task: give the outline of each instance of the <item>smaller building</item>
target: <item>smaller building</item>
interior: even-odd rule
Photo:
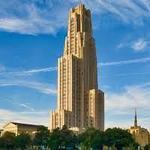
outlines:
[[[137,119],[137,114],[135,110],[135,115],[134,126],[131,126],[129,130],[129,131],[133,136],[133,137],[138,144],[143,147],[149,144],[150,144],[150,134],[148,130],[144,128],[143,128],[140,126],[138,126]]]
[[[1,137],[3,130],[4,129],[0,129],[0,137]]]
[[[2,136],[5,132],[10,132],[15,134],[16,135],[23,134],[21,133],[26,133],[32,136],[33,135],[37,132],[38,128],[42,125],[25,124],[25,123],[12,122],[10,122],[5,125],[3,127],[2,134],[1,132]]]

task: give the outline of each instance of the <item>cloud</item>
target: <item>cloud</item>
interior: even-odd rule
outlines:
[[[39,92],[46,94],[56,94],[56,88],[54,87],[52,87],[52,85],[45,83],[43,83],[35,81],[26,80],[14,79],[13,78],[13,81],[11,77],[10,79],[0,80],[0,87],[13,86],[24,87],[36,90]]]
[[[21,103],[20,105],[19,103],[20,106],[26,108],[27,110],[34,111],[34,108],[26,104]]]
[[[150,41],[145,41],[147,40],[141,38],[139,39],[134,42],[133,43],[131,46],[132,49],[138,52],[141,51],[145,50],[146,47],[150,46]]]
[[[5,67],[4,66],[0,64],[0,72],[1,72],[5,71]]]
[[[132,59],[119,61],[107,62],[98,63],[98,66],[112,66],[123,65],[132,64],[141,63],[145,63],[150,61],[150,57],[142,57],[144,58]]]
[[[35,69],[30,70],[21,72],[27,74],[29,73],[30,74],[43,72],[47,72],[56,71],[57,69],[57,67],[49,67],[49,68]]]
[[[142,37],[138,38],[133,40],[134,39],[126,39],[122,42],[117,45],[117,49],[128,48],[129,48],[135,51],[135,52],[139,52],[148,51],[150,47],[150,42],[149,37]]]
[[[0,65],[0,77],[2,78],[6,77],[10,77],[10,76],[15,78],[18,77],[29,76],[33,76],[35,74],[50,72],[57,71],[57,67],[49,67],[34,69],[27,70],[13,71],[9,71],[8,68],[4,67],[6,66]],[[135,59],[124,60],[118,61],[106,62],[102,62],[98,63],[98,67],[101,66],[105,66],[103,67],[111,66],[124,65],[128,64],[141,63],[145,63],[150,61],[150,57],[144,57]]]
[[[53,67],[43,68],[36,69],[26,70],[20,71],[22,70],[18,71],[10,71],[7,69],[5,68],[4,70],[4,66],[1,67],[0,65],[1,71],[0,69],[0,74],[1,76],[5,76],[9,75],[10,77],[10,75],[17,76],[29,76],[39,73],[41,73],[44,72],[42,73],[55,71],[57,70],[57,67]]]
[[[105,112],[106,120],[106,124],[105,122],[106,127],[112,127],[117,126],[115,127],[129,128],[133,123],[134,115],[134,111],[135,107],[137,108],[138,116],[138,124],[146,128],[150,128],[149,124],[150,120],[149,112],[150,110],[149,105],[150,107],[150,100],[149,102],[150,96],[150,83],[148,82],[141,85],[135,85],[126,87],[120,92],[118,92],[106,91],[105,100],[106,114]],[[48,125],[49,117],[49,115],[48,110],[40,111],[39,112],[34,109],[33,111],[28,109],[26,110],[28,111],[22,111],[18,112],[5,109],[0,109],[0,126],[1,126],[10,121],[14,121],[27,123],[38,124]]]
[[[111,79],[113,77],[120,77],[118,78],[125,77],[125,78],[128,77],[126,78],[133,77],[143,75],[143,76],[146,75],[150,75],[150,72],[135,72],[133,73],[123,73],[111,74],[111,76],[104,76],[101,78],[105,79],[109,79],[110,78]],[[108,88],[107,85],[106,88]]]
[[[20,106],[18,107],[23,108],[27,110],[28,111],[35,111],[35,109],[34,108],[30,106],[30,104],[25,103],[21,103],[11,98],[6,98],[5,100],[3,99],[2,101],[6,102],[4,103],[8,102],[10,104],[15,106],[16,107]]]
[[[134,109],[137,108],[139,116],[139,123],[144,127],[150,128],[148,121],[150,122],[150,118],[149,114],[150,108],[149,109],[150,104],[150,100],[149,102],[150,96],[150,84],[148,81],[147,83],[140,85],[129,86],[124,88],[121,92],[114,92],[108,91],[104,93],[107,93],[105,98],[106,98],[105,104],[106,108],[107,119],[106,119],[108,122],[107,127],[111,126],[114,121],[114,126],[115,124],[115,123],[119,126],[123,127],[127,127],[132,122],[134,114]],[[147,120],[144,122],[141,121],[145,119]],[[113,120],[111,119],[112,117],[113,119]],[[110,121],[110,125],[109,123]]]
[[[150,17],[149,12],[148,5],[149,7],[149,2],[146,3],[146,2],[139,0],[128,0],[114,1],[104,0],[106,1],[100,0],[95,0],[95,7],[97,7],[97,12],[102,12],[103,10],[103,13],[108,13],[114,15],[114,17],[115,17],[123,21],[123,22],[130,23],[136,23],[136,24],[140,22],[140,23],[142,22],[142,18],[147,17],[149,18]],[[94,10],[94,7],[93,8]]]
[[[13,111],[6,109],[0,109],[0,127],[4,126],[4,125],[10,121],[25,123],[37,124],[42,125],[46,125],[47,127],[48,123],[48,117],[49,119],[48,109],[47,111],[43,110],[45,111],[20,111],[22,112]]]
[[[11,103],[19,106],[29,111],[35,111],[35,109],[33,107],[29,106],[29,104],[20,103],[16,102],[15,103],[13,102]]]
[[[36,90],[39,92],[46,94],[56,94],[56,89],[55,85],[50,84],[43,82],[36,81],[34,78],[34,75],[40,73],[44,73],[54,71],[58,70],[57,69],[57,67],[53,67],[45,68],[35,69],[19,71],[9,71],[9,69],[5,67],[5,70],[0,72],[0,87],[16,86],[20,87],[24,87]],[[29,78],[26,77],[31,77]],[[29,79],[31,78],[32,78],[33,79]]]
[[[32,35],[39,34],[47,34],[52,33],[50,34],[55,34],[58,30],[66,25],[65,21],[67,20],[67,12],[69,8],[68,3],[64,4],[63,2],[64,7],[61,6],[61,2],[53,2],[50,0],[46,0],[37,1],[39,0],[32,1],[34,0],[29,1],[25,1],[15,0],[9,1],[8,0],[7,5],[4,0],[0,1],[0,29],[6,31],[11,32],[15,32],[23,34],[34,34]],[[61,12],[59,11],[61,8]]]
[[[15,18],[2,18],[4,19],[0,19],[0,29],[10,32],[15,32],[23,34],[30,34],[35,35],[39,33],[44,33],[42,34],[48,33],[55,34],[57,29],[57,25],[56,26],[55,28],[53,24],[54,23],[49,22],[45,20],[41,20],[37,21],[33,22],[33,19],[30,20],[26,19],[26,20]],[[28,25],[27,23],[28,21]],[[37,22],[37,24],[35,23]],[[55,23],[57,24],[57,22]]]
[[[75,6],[80,3],[80,0],[67,0],[69,1],[63,0],[58,0],[54,1],[50,0],[36,0],[26,1],[14,0],[8,1],[6,4],[5,0],[1,0],[0,3],[0,29],[6,31],[11,32],[15,32],[23,34],[54,34],[58,32],[62,27],[66,27],[67,23],[67,18],[69,9],[74,6]],[[132,0],[134,1],[129,0],[113,1],[113,2],[108,0],[102,1],[104,0],[93,0],[91,3],[91,0],[82,0],[83,3],[89,8],[90,8],[93,13],[98,15],[99,17],[104,16],[107,14],[111,14],[112,15],[116,18],[126,23],[130,23],[139,22],[143,22],[143,18],[149,18],[150,16],[150,9],[149,5],[150,5],[149,1],[145,0]]]
[[[49,68],[44,67],[46,68],[33,69],[29,70],[15,71],[10,71],[6,70],[6,67],[4,72],[3,69],[0,73],[0,76],[3,77],[10,76],[10,75],[14,77],[25,76],[33,76],[35,74],[50,72],[57,71],[57,67],[47,67]],[[106,62],[102,62],[98,63],[98,67],[101,66],[105,66],[103,67],[111,66],[124,65],[138,63],[146,63],[150,61],[150,57],[143,57],[141,58],[134,59],[124,60],[118,61]],[[4,67],[3,65],[3,67],[2,70]]]

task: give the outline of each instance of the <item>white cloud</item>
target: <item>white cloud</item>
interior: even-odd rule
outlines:
[[[134,39],[126,39],[122,42],[118,44],[116,48],[119,49],[125,48],[129,48],[135,51],[135,52],[139,52],[148,51],[150,48],[150,41],[149,37],[143,37],[145,38],[141,37],[139,38],[132,40]]]
[[[141,58],[133,59],[118,61],[110,62],[106,62],[98,63],[98,66],[110,66],[123,65],[131,64],[140,63],[145,63],[150,61],[150,57],[145,57]]]
[[[48,33],[55,34],[61,28],[66,26],[67,24],[67,18],[69,9],[74,6],[80,3],[80,1],[78,0],[67,0],[69,1],[63,0],[58,0],[54,1],[48,0],[45,1],[41,0],[42,1],[37,0],[27,1],[13,0],[5,2],[5,0],[1,0],[0,3],[0,29],[3,30],[11,32],[15,32],[25,34],[33,34]],[[132,0],[134,1],[128,0],[113,1],[105,0],[106,1],[100,0],[93,0],[91,3],[91,0],[82,0],[83,3],[95,13],[101,16],[107,13],[114,15],[114,17],[118,18],[123,21],[129,23],[136,22],[140,20],[142,23],[142,18],[145,17],[150,17],[150,2],[146,0],[136,0],[138,1]]]
[[[0,69],[2,70],[0,73],[0,87],[6,87],[11,86],[24,87],[36,90],[39,92],[46,94],[55,94],[57,93],[56,88],[56,86],[51,84],[46,83],[33,80],[34,79],[34,75],[40,73],[45,73],[53,71],[57,71],[57,67],[53,67],[43,68],[34,69],[18,71],[8,71],[10,70],[3,66],[0,68],[6,68],[4,69]],[[145,63],[150,61],[150,57],[144,57],[142,58],[134,59],[130,60],[126,60],[110,62],[106,62],[98,63],[98,67],[101,66],[107,67],[108,66],[126,65],[130,64],[141,63]],[[128,73],[130,74],[118,74],[114,76],[121,76],[134,75],[145,74],[149,74],[147,73],[136,73],[132,74]],[[28,76],[33,78],[31,79],[26,77],[29,77]]]
[[[47,94],[56,94],[56,88],[54,87],[52,87],[52,85],[45,83],[38,82],[36,81],[25,80],[15,79],[12,80],[12,78],[8,79],[6,79],[0,80],[0,87],[13,86],[24,87],[34,89],[42,93]]]
[[[50,67],[44,68],[40,68],[36,69],[38,68],[35,69],[18,71],[10,71],[7,69],[5,68],[4,70],[4,66],[2,67],[0,67],[1,68],[0,72],[0,76],[31,76],[35,74],[41,73],[44,72],[42,73],[56,71],[57,69],[57,67]]]
[[[62,7],[61,6],[61,2],[58,6],[51,2],[51,0],[43,1],[24,1],[24,2],[17,0],[8,1],[7,3],[2,0],[0,3],[1,10],[0,13],[0,29],[3,30],[11,32],[15,32],[23,34],[38,34],[42,33],[43,34],[48,33],[55,34],[60,28],[64,27],[66,23],[65,22],[67,19],[67,13],[63,13],[68,11],[69,6],[67,6],[68,3]],[[61,10],[61,11],[58,10],[62,9]],[[15,5],[16,7],[13,6]]]
[[[0,72],[1,72],[5,71],[5,67],[4,66],[0,64]]]
[[[51,67],[47,68],[43,68],[39,69],[34,69],[26,71],[21,72],[24,73],[26,74],[27,73],[33,74],[34,73],[47,72],[56,71],[57,69],[57,67]]]
[[[105,103],[106,109],[106,118],[107,127],[114,126],[115,126],[115,124],[121,127],[129,127],[129,123],[131,127],[132,124],[131,124],[134,118],[133,119],[134,113],[134,109],[137,108],[139,116],[139,124],[143,126],[143,127],[150,128],[149,124],[147,122],[149,121],[150,123],[150,118],[149,114],[150,110],[150,100],[149,102],[150,96],[150,84],[149,82],[142,85],[136,86],[131,86],[125,87],[123,91],[119,92],[111,92],[107,91],[106,98],[106,105]],[[145,119],[147,121],[143,122],[141,121]]]
[[[57,27],[58,25],[55,26],[53,25],[54,23],[49,22],[45,20],[40,19],[42,20],[33,21],[34,18],[30,20],[31,19],[27,19],[23,20],[25,19],[11,18],[2,18],[4,19],[0,19],[0,29],[5,30],[11,32],[15,32],[23,34],[31,34],[35,35],[33,34],[44,33],[42,34],[47,33],[55,34],[57,29]],[[57,22],[56,23],[57,25]]]
[[[5,99],[2,100],[6,103],[7,102],[10,104],[15,106],[16,107],[20,106],[18,107],[23,108],[28,111],[35,111],[35,109],[29,105],[32,105],[28,103],[21,103],[11,98],[6,98],[8,99],[3,100]]]
[[[141,39],[139,39],[132,43],[134,44],[131,45],[131,49],[132,48],[136,51],[141,51],[146,50],[144,49],[150,45],[150,42],[145,40],[146,39],[139,38]]]
[[[38,111],[40,112],[36,111],[38,112],[34,111],[35,112],[31,111],[21,112],[13,111],[5,109],[0,109],[0,128],[4,125],[10,121],[25,123],[37,124],[42,125],[46,125],[47,127],[48,123],[49,119],[48,120],[49,116],[48,110],[46,111]]]
[[[10,71],[5,67],[4,66],[2,67],[6,69],[5,70],[0,72],[0,87],[14,86],[23,87],[34,89],[42,93],[47,94],[56,94],[56,86],[47,83],[41,82],[35,80],[34,82],[33,78],[34,79],[34,75],[37,74],[42,73],[46,73],[50,72],[57,71],[57,67],[53,67],[43,68],[34,69],[18,71]],[[111,66],[124,65],[140,63],[146,63],[150,61],[150,57],[143,57],[143,58],[124,60],[121,61],[107,62],[98,63],[98,67],[102,66],[104,67]],[[149,74],[149,72],[144,72],[142,73],[137,73],[119,74],[113,76],[123,76],[134,75]],[[26,77],[29,77],[27,76],[32,77],[32,79]]]
[[[135,72],[133,73],[123,73],[111,74],[111,76],[105,76],[101,77],[104,79],[105,78],[120,77],[120,78],[123,77],[129,77],[134,76],[145,75],[149,75],[150,73],[150,72]],[[106,87],[107,89],[107,86]]]
[[[34,111],[34,108],[28,105],[29,104],[24,104],[22,103],[18,105],[28,110],[33,111]]]
[[[31,77],[35,77],[33,75],[40,73],[50,72],[52,71],[56,71],[57,69],[57,67],[50,67],[48,68],[32,69],[31,70],[19,71],[9,71],[9,69],[5,68],[5,70],[0,72],[0,87],[14,86],[30,88],[31,89],[37,90],[39,92],[46,94],[56,94],[56,89],[55,85],[50,84],[42,82],[32,80],[34,79],[32,78],[33,79],[27,78],[27,76]]]

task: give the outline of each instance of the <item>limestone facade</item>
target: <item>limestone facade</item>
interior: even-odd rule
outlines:
[[[149,144],[150,144],[150,135],[147,129],[143,128],[140,126],[134,127],[136,126],[131,126],[133,127],[129,127],[131,128],[129,129],[131,134],[132,134],[134,138],[137,143],[144,147],[145,146]]]
[[[26,133],[32,136],[36,131],[37,133],[37,129],[41,126],[39,125],[26,124],[22,123],[14,122],[10,122],[8,123],[5,125],[4,125],[1,135],[2,135],[6,132],[14,133],[15,135],[19,135],[23,133]]]
[[[131,126],[129,130],[129,131],[132,135],[136,142],[143,147],[149,144],[150,144],[150,134],[148,130],[144,128],[143,129],[140,125],[139,127],[137,121],[137,115],[135,111],[135,113],[134,126]]]
[[[54,129],[58,127],[65,125],[69,128],[77,128],[80,130],[89,127],[94,127],[98,129],[104,130],[104,93],[98,89],[97,76],[97,63],[95,43],[94,39],[92,35],[92,28],[91,15],[90,10],[86,9],[84,5],[80,5],[71,9],[69,14],[68,31],[65,41],[64,52],[63,56],[58,59],[58,86],[57,105],[57,109],[51,113],[50,125],[50,129]]]

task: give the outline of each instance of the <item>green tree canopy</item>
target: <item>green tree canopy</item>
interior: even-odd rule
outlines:
[[[21,134],[17,136],[16,137],[15,139],[16,147],[21,149],[22,150],[26,149],[29,145],[30,147],[31,142],[31,138],[30,135],[26,134],[22,133],[24,134]]]
[[[102,148],[104,141],[104,132],[102,132],[99,130],[97,130],[93,128],[88,128],[87,130],[79,135],[79,139],[81,147],[86,150],[88,150],[92,148],[93,149],[102,149]]]
[[[36,134],[35,135],[35,136],[33,140],[34,145],[38,146],[39,147],[43,146],[44,147],[46,148],[48,145],[48,140],[50,133],[47,127],[43,126],[40,126],[42,127],[38,127],[40,128],[38,129]]]
[[[144,148],[144,150],[150,150],[150,143],[148,146],[147,144]]]
[[[134,141],[131,134],[126,130],[125,130],[118,128],[114,128],[110,129],[110,128],[106,130],[105,133],[105,144],[109,147],[114,145],[117,149],[118,150],[122,150],[123,147],[126,147],[134,143]]]
[[[73,149],[74,150],[78,142],[77,136],[73,133],[74,132],[70,130],[64,125],[62,129],[61,130],[61,137],[60,135],[61,139],[61,147],[67,148],[68,146],[69,149]]]
[[[62,129],[60,129],[58,128],[53,130],[50,135],[49,142],[49,146],[52,150],[65,149],[70,149],[75,150],[76,148],[76,146],[78,142],[77,136],[64,125]]]
[[[0,139],[0,144],[1,148],[9,150],[13,150],[15,147],[15,134],[14,133],[6,132],[5,132]]]
[[[49,147],[53,150],[58,150],[60,145],[61,145],[60,131],[60,130],[61,129],[57,128],[55,129],[54,129],[51,133],[49,137],[48,142]]]

